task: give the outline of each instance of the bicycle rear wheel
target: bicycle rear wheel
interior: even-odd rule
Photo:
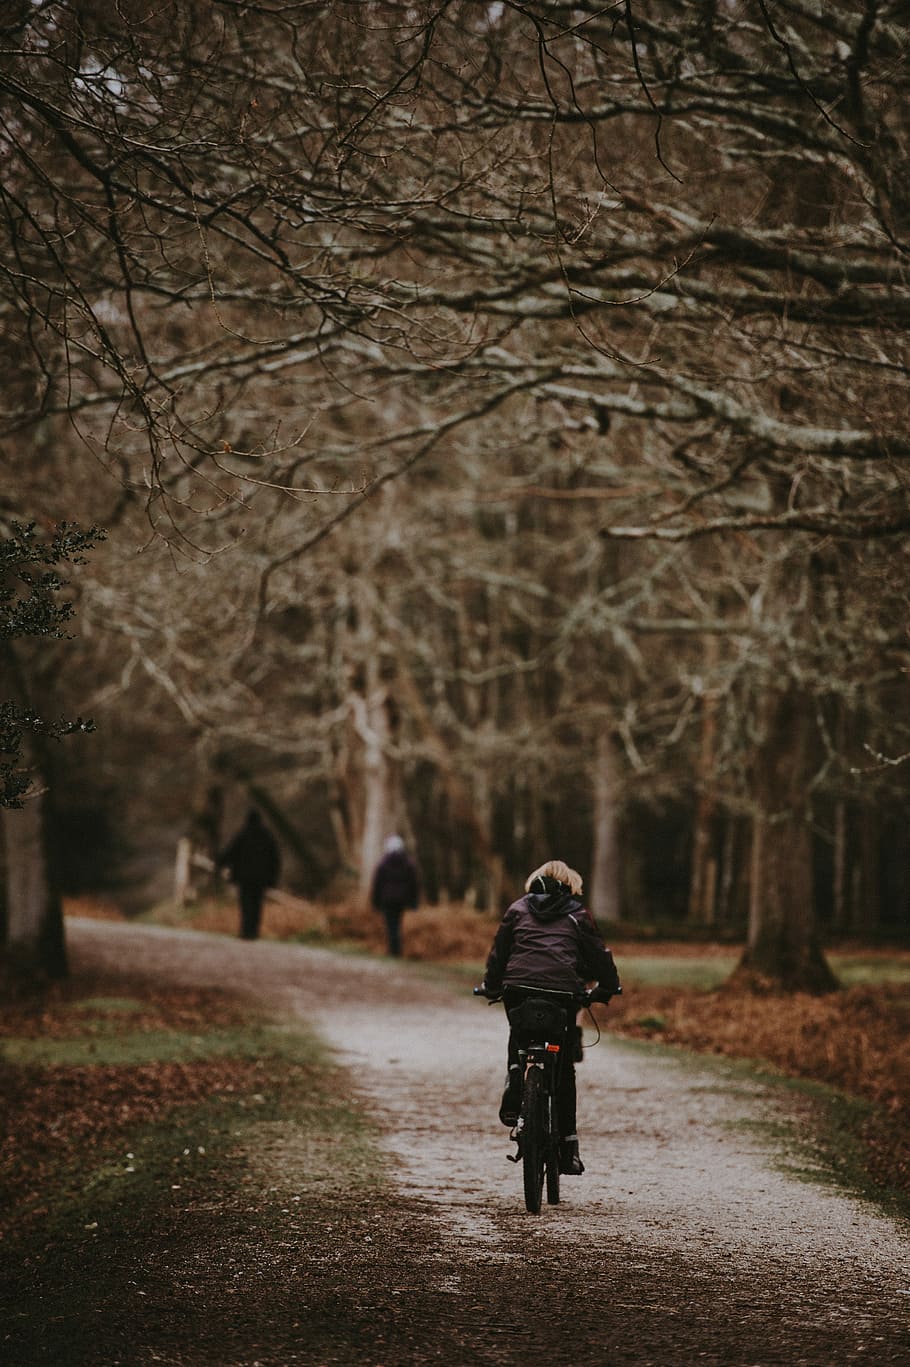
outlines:
[[[543,1193],[545,1156],[544,1096],[542,1086],[542,1077],[538,1068],[532,1066],[526,1075],[522,1108],[522,1153],[524,1194],[526,1209],[531,1213],[540,1214]]]

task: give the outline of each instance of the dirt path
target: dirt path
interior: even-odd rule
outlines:
[[[70,922],[70,941],[76,966],[139,966],[149,977],[202,986],[228,984],[314,1023],[349,1067],[394,1156],[398,1191],[366,1281],[358,1285],[357,1312],[373,1322],[405,1325],[389,1347],[361,1344],[352,1362],[524,1363],[532,1351],[566,1363],[690,1364],[910,1364],[910,1246],[905,1229],[833,1189],[789,1176],[765,1137],[769,1122],[789,1123],[797,1102],[719,1062],[696,1066],[605,1037],[579,1068],[579,1127],[587,1173],[564,1181],[565,1202],[535,1218],[522,1211],[519,1169],[506,1162],[508,1139],[495,1114],[503,1070],[505,1027],[502,1013],[422,974],[415,965],[346,957],[315,949],[89,921]],[[263,1348],[243,1362],[347,1362],[344,1353],[308,1356],[303,1342],[298,1353],[277,1360]]]

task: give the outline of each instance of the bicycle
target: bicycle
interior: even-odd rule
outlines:
[[[519,1115],[511,1136],[517,1144],[517,1154],[508,1156],[510,1161],[522,1164],[524,1197],[527,1211],[537,1215],[541,1211],[544,1187],[548,1204],[558,1204],[560,1199],[560,1132],[557,1102],[561,1069],[565,1066],[568,1044],[568,1027],[579,1009],[587,1008],[596,1000],[604,1000],[595,987],[575,994],[528,988],[530,994],[508,1011],[509,1022],[519,1041],[518,1055],[523,1075],[523,1088]],[[490,1004],[502,1000],[502,993],[490,993],[482,987],[474,987],[474,995],[486,998]]]

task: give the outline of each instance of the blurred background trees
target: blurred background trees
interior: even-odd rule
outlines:
[[[163,895],[178,834],[212,850],[251,793],[260,799],[290,854],[289,882],[310,894],[362,891],[383,836],[395,828],[414,841],[430,894],[497,909],[548,851],[586,870],[594,914],[610,919],[683,922],[746,937],[748,967],[791,984],[826,985],[818,921],[840,933],[907,929],[907,457],[908,35],[896,3],[807,3],[443,4],[102,4],[24,2],[6,6],[0,67],[3,508],[11,517],[103,525],[109,536],[78,575],[79,631],[58,684],[67,706],[95,717],[99,733],[56,778],[71,889],[117,880],[132,905]]]

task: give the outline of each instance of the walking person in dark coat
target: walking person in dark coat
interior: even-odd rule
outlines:
[[[383,915],[386,924],[388,953],[397,958],[402,953],[400,925],[402,915],[405,909],[416,909],[419,898],[419,881],[416,867],[406,850],[404,842],[398,835],[391,835],[384,841],[384,854],[374,872],[371,890],[371,902],[373,907]]]
[[[258,810],[251,809],[244,824],[219,856],[218,867],[226,869],[231,880],[238,888],[241,921],[240,934],[242,939],[252,940],[258,937],[265,891],[277,883],[280,870],[280,855],[276,841],[264,824]]]

